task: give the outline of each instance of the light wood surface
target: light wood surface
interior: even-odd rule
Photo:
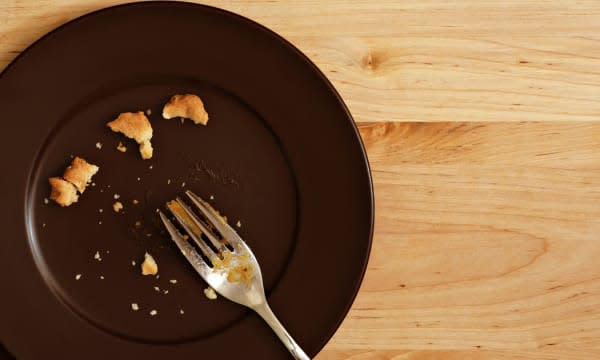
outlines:
[[[342,326],[317,358],[321,360],[397,359],[426,360],[514,359],[529,360],[600,359],[600,121],[600,1],[561,1],[446,1],[442,0],[352,1],[275,1],[241,0],[205,2],[246,16],[269,27],[294,43],[327,74],[348,104],[360,128],[371,161],[376,195],[376,231],[368,270],[356,302]],[[8,0],[0,3],[0,70],[37,38],[58,25],[94,9],[123,2],[108,0]]]

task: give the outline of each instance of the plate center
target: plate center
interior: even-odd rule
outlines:
[[[160,80],[114,86],[82,99],[50,132],[36,163],[30,187],[29,221],[33,224],[33,237],[30,241],[38,266],[48,285],[58,297],[83,319],[115,335],[143,342],[156,343],[174,343],[194,340],[217,333],[241,321],[250,311],[222,298],[212,301],[204,296],[203,289],[207,286],[179,252],[163,230],[155,211],[171,199],[189,189],[209,200],[234,225],[256,254],[261,266],[267,292],[274,287],[285,268],[295,243],[297,215],[296,189],[293,176],[276,138],[259,115],[237,97],[211,85],[188,79]],[[80,156],[101,168],[77,204],[64,208],[44,201],[49,195],[48,177],[61,176],[73,156]],[[135,142],[111,131],[105,124],[124,111],[147,111],[154,130],[152,141],[155,151],[152,159],[142,161]],[[163,104],[175,93],[196,93],[203,99],[210,118],[206,127],[178,119],[164,120],[161,115]],[[160,276],[141,276],[140,267],[145,252],[152,254],[158,263]],[[112,205],[117,199],[125,206],[121,213],[113,212]],[[128,148],[124,153],[116,149],[120,141]],[[140,310],[131,309],[134,302]]]

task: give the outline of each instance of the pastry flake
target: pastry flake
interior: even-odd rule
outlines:
[[[127,137],[135,140],[140,145],[139,150],[143,159],[149,159],[152,157],[153,151],[150,141],[153,135],[153,130],[149,121],[144,112],[140,111],[136,112],[128,112],[122,113],[114,120],[108,123],[107,126],[111,128],[112,131],[122,133]]]
[[[180,117],[190,119],[196,124],[206,125],[209,119],[208,114],[205,109],[202,100],[197,95],[189,94],[185,94],[183,95],[176,95],[172,96],[168,103],[164,106],[162,115],[166,119],[171,119],[176,117]]]
[[[91,181],[92,177],[98,172],[99,168],[98,166],[89,163],[82,158],[77,156],[73,159],[72,164],[68,166],[63,175],[63,178],[74,185],[80,193],[83,193],[88,185]]]
[[[70,206],[72,204],[78,201],[77,189],[74,185],[69,182],[58,177],[53,177],[48,179],[51,187],[51,192],[50,199],[54,201],[62,207]]]

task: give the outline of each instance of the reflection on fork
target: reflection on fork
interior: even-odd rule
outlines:
[[[266,321],[290,352],[295,359],[305,360],[309,358],[289,334],[278,320],[268,305],[264,291],[262,276],[258,262],[250,249],[237,233],[212,206],[190,191],[186,191],[186,195],[202,215],[203,219],[199,217],[179,198],[168,203],[167,207],[186,234],[182,235],[163,212],[158,212],[170,235],[183,254],[198,273],[214,290],[227,299],[250,308],[256,312]],[[190,236],[201,253],[187,240]]]

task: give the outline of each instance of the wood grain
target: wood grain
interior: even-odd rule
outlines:
[[[473,1],[412,0],[362,1],[331,0],[325,1],[223,1],[212,0],[203,2],[230,10],[260,22],[290,40],[312,59],[327,75],[341,93],[358,121],[450,121],[598,120],[600,113],[600,92],[597,86],[600,80],[600,4],[597,0],[577,1],[489,0]],[[0,69],[33,41],[60,24],[93,10],[126,1],[106,0],[6,0],[0,3]]]
[[[376,230],[368,272],[356,302],[338,332],[319,355],[318,360],[368,359],[451,360],[494,359],[541,360],[600,359],[600,206],[600,74],[600,2],[595,0],[521,1],[472,0],[326,1],[211,0],[204,2],[242,14],[265,25],[294,43],[324,71],[345,99],[358,123],[371,160],[376,196]],[[124,2],[112,0],[12,0],[0,2],[0,70],[33,41],[60,24],[95,9]]]
[[[377,204],[376,232],[369,269],[359,295],[350,314],[320,359],[592,359],[600,355],[600,221],[600,160],[600,123],[581,122],[521,123],[447,123],[378,123],[361,125],[361,132],[371,158]]]

